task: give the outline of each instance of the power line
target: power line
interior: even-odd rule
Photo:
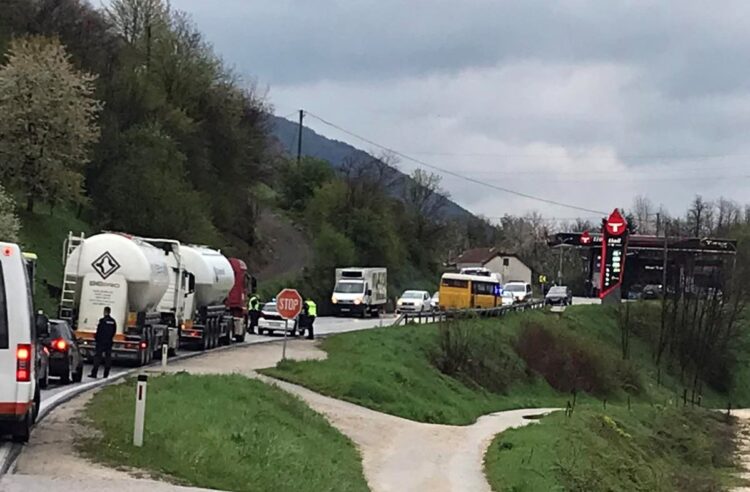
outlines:
[[[575,210],[599,214],[606,214],[606,212],[591,209],[540,197],[495,185],[436,166],[412,157],[393,149],[375,142],[343,128],[322,118],[306,110],[304,113],[314,118],[324,124],[344,133],[392,154],[425,167],[433,169],[443,174],[448,175],[476,184],[524,198]]]

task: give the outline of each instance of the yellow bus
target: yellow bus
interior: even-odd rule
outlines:
[[[499,281],[491,277],[456,273],[444,273],[441,279],[439,293],[439,307],[443,310],[478,308],[490,308],[502,306],[502,300],[500,296],[502,286]]]

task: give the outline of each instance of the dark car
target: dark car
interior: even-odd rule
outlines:
[[[642,299],[647,300],[659,299],[663,294],[663,289],[661,285],[652,284],[648,284],[643,288],[642,295]]]
[[[50,376],[57,377],[64,383],[77,382],[81,382],[84,369],[83,365],[84,361],[79,348],[77,340],[73,331],[67,322],[63,320],[53,319],[49,323],[49,333],[44,341],[45,345],[49,352],[49,370]]]
[[[562,305],[566,306],[572,304],[572,290],[565,286],[552,286],[545,296],[545,304],[550,305]]]

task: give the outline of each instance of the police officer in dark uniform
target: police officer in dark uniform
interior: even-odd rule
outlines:
[[[104,357],[104,378],[108,377],[110,372],[113,341],[116,331],[116,321],[110,315],[111,311],[110,307],[104,307],[104,316],[99,320],[95,336],[95,353],[92,371],[89,375],[90,378],[98,378],[98,369],[102,361],[102,357]]]

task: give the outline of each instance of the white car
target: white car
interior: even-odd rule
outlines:
[[[40,358],[39,345],[35,336],[36,331],[43,333],[45,329],[37,319],[38,328],[33,325],[35,320],[30,281],[27,272],[26,262],[18,245],[0,242],[0,403],[0,423],[3,433],[10,434],[15,442],[27,442],[30,436],[31,428],[38,414],[40,403],[40,392],[37,375]]]
[[[429,292],[420,290],[406,290],[397,301],[396,310],[397,313],[410,313],[429,312],[432,310],[431,303],[431,297]]]
[[[430,303],[433,310],[439,310],[439,291],[436,291],[432,296]]]
[[[512,292],[508,291],[503,291],[501,295],[501,300],[500,304],[503,306],[512,305],[515,303],[515,297]]]
[[[274,332],[278,331],[283,333],[285,329],[293,335],[296,331],[296,320],[289,320],[288,325],[278,312],[276,302],[272,301],[263,305],[261,309],[261,316],[258,321],[258,325],[257,329],[259,335],[266,333],[270,335]]]
[[[503,288],[504,292],[511,292],[516,302],[526,302],[531,300],[532,296],[532,288],[530,284],[525,282],[508,282]]]

